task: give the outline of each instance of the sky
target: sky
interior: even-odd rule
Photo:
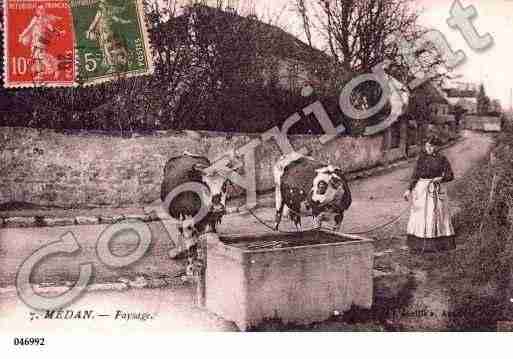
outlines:
[[[510,107],[510,92],[513,87],[513,0],[461,0],[462,7],[474,6],[478,14],[473,22],[479,34],[483,35],[489,33],[494,40],[494,45],[484,52],[476,52],[469,47],[463,37],[458,31],[449,27],[447,20],[450,16],[450,10],[454,0],[416,0],[417,6],[421,11],[420,24],[426,27],[438,30],[445,35],[453,50],[464,50],[467,60],[453,70],[463,77],[458,81],[466,82],[483,83],[490,98],[499,99],[505,109]],[[304,40],[299,18],[291,9],[293,0],[239,0],[243,12],[249,7],[248,3],[254,2],[258,16],[265,21],[271,21]]]
[[[461,34],[448,26],[447,20],[450,16],[450,11],[453,1],[447,0],[420,0],[418,5],[424,8],[420,21],[424,26],[441,31],[446,37],[453,50],[463,50],[467,58],[465,63],[455,68],[456,72],[461,74],[464,80],[477,83],[483,83],[489,97],[499,99],[506,110],[510,108],[510,91],[513,86],[513,0],[466,0],[460,1],[464,7],[472,5],[477,9],[477,15],[473,22],[479,34],[489,33],[494,40],[494,45],[481,53],[473,51],[467,44]]]

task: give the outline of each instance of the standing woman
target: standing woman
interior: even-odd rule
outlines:
[[[405,192],[404,196],[407,201],[411,199],[412,205],[407,230],[408,239],[407,243],[411,250],[418,252],[429,252],[455,249],[455,233],[452,223],[448,196],[442,183],[450,182],[455,178],[448,159],[437,151],[441,144],[440,140],[432,135],[426,141],[424,149],[420,155],[410,183],[409,190]]]

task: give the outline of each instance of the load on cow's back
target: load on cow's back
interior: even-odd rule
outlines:
[[[289,217],[297,227],[301,226],[301,214],[306,212],[312,215],[319,226],[330,217],[334,217],[335,228],[340,229],[344,216],[344,212],[350,207],[352,201],[350,189],[341,168],[321,163],[312,158],[293,152],[280,158],[273,168],[276,190],[276,230],[279,229],[283,214],[289,213]]]
[[[227,187],[230,181],[211,166],[210,161],[204,156],[184,152],[184,154],[170,159],[164,167],[164,177],[161,187],[161,198],[170,216],[178,221],[178,229],[183,241],[176,243],[177,247],[171,256],[175,257],[194,246],[198,235],[208,230],[216,232],[216,226],[221,223],[223,217],[226,213],[226,207]]]

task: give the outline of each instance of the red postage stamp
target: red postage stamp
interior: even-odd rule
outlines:
[[[4,87],[24,87],[47,86],[51,87],[66,86],[74,86],[76,77],[73,20],[70,6],[68,0],[4,0]]]

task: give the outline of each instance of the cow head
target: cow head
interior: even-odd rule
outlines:
[[[204,205],[208,207],[211,213],[224,213],[226,206],[227,190],[230,183],[226,175],[216,170],[202,164],[198,164],[194,166],[194,170],[198,173],[201,179],[200,181],[206,185],[208,189],[203,195],[202,201]]]
[[[320,204],[322,206],[334,201],[339,196],[344,194],[343,178],[339,175],[340,169],[331,165],[316,170],[317,175],[314,179],[311,194],[311,198],[312,202]]]

